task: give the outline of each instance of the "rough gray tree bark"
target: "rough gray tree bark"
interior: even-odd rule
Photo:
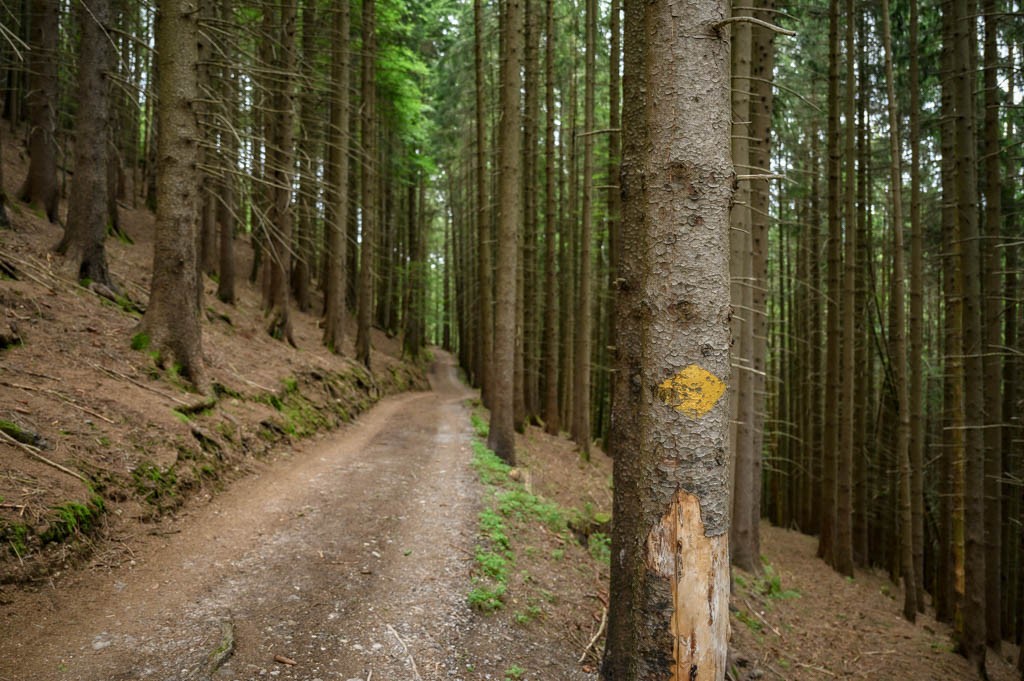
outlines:
[[[29,12],[31,19],[30,48],[28,64],[28,88],[26,99],[29,127],[28,136],[29,168],[26,179],[19,192],[20,200],[40,205],[50,222],[58,222],[57,149],[56,138],[59,85],[58,76],[59,2],[55,0],[33,0]]]
[[[160,123],[157,135],[157,156],[160,160],[156,182],[157,207],[152,284],[148,308],[140,324],[140,331],[150,337],[150,347],[158,351],[164,363],[169,359],[181,367],[181,374],[198,387],[204,387],[204,379],[199,312],[194,302],[200,285],[196,259],[196,234],[198,199],[198,180],[197,173],[199,132],[194,106],[198,94],[196,65],[198,60],[198,16],[190,0],[161,0],[157,6],[156,35],[158,69],[160,74],[158,86]]]
[[[501,150],[498,196],[500,212],[497,239],[496,302],[492,376],[491,415],[488,445],[496,454],[509,463],[515,463],[513,391],[515,350],[515,331],[519,229],[522,214],[521,197],[522,169],[520,163],[521,151],[520,102],[522,49],[522,6],[520,0],[506,0],[502,26],[504,33],[502,58],[506,64],[500,89],[500,118],[498,146]]]
[[[97,199],[108,195],[108,158],[110,147],[110,104],[109,77],[113,62],[113,50],[107,30],[110,22],[110,6],[108,0],[94,0],[87,6],[82,3],[76,5],[80,30],[78,85],[78,109],[76,117],[75,172],[69,201],[67,225],[62,239],[55,250],[77,260],[77,275],[80,280],[87,279],[113,287],[107,263],[104,245],[108,223],[108,202]]]
[[[332,70],[331,75],[333,85],[330,116],[328,170],[329,180],[327,190],[326,240],[328,264],[325,293],[325,309],[324,344],[334,352],[340,352],[344,346],[346,334],[345,324],[346,308],[345,304],[347,253],[346,223],[348,215],[349,165],[348,153],[349,141],[349,91],[350,72],[349,55],[350,3],[346,0],[338,0],[333,9],[334,13]]]
[[[373,268],[378,219],[377,198],[376,87],[376,12],[374,0],[364,0],[362,18],[363,28],[362,83],[362,139],[364,158],[361,165],[362,177],[361,232],[357,297],[357,332],[355,348],[357,360],[369,369],[371,360],[371,344],[370,335],[373,306]]]
[[[679,5],[663,0],[629,0],[625,3],[624,142],[622,174],[624,198],[617,315],[616,376],[610,443],[615,462],[615,489],[609,629],[601,677],[617,681],[662,678],[696,681],[725,679],[728,629],[729,409],[723,378],[730,376],[729,214],[734,174],[730,158],[730,66],[728,36],[721,24],[729,6],[720,0]]]

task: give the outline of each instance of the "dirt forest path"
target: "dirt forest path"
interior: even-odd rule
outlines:
[[[387,398],[345,430],[306,444],[188,514],[159,528],[160,532],[131,547],[135,558],[116,568],[86,569],[0,606],[0,681],[81,681],[229,679],[376,680],[459,678],[459,636],[471,616],[464,599],[476,523],[478,489],[469,462],[469,429],[463,401],[470,393],[458,383],[453,358],[439,351],[431,375],[432,391]],[[229,639],[234,641],[232,654],[217,666]]]

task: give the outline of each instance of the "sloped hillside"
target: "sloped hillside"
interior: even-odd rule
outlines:
[[[347,356],[334,356],[321,346],[317,316],[294,312],[296,349],[267,336],[258,291],[243,278],[249,271],[251,252],[244,237],[238,241],[238,305],[223,305],[214,296],[216,282],[205,280],[203,349],[213,391],[208,395],[194,394],[172,369],[159,369],[135,328],[147,300],[152,254],[153,215],[145,209],[122,205],[122,223],[128,239],[108,238],[107,249],[117,294],[75,280],[75,270],[50,251],[62,232],[31,208],[14,200],[9,207],[13,230],[0,230],[0,461],[0,583],[18,582],[65,569],[84,553],[130,551],[119,539],[198,497],[211,494],[231,478],[244,474],[261,458],[288,447],[290,441],[348,422],[386,393],[426,387],[421,369],[401,361],[398,341],[375,334],[372,376]],[[9,197],[25,174],[24,154],[6,138],[4,177]]]

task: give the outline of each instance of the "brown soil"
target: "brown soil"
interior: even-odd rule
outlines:
[[[786,681],[809,681],[829,679],[848,679],[937,681],[968,680],[977,678],[963,657],[953,652],[949,627],[927,614],[918,616],[916,625],[909,623],[901,617],[902,595],[884,573],[858,570],[852,581],[829,569],[816,555],[817,538],[761,524],[762,552],[771,571],[759,578],[736,570],[732,620],[733,642],[736,653],[736,679],[774,678]],[[989,651],[987,665],[992,681],[1009,681],[1020,679],[1013,666],[1018,650],[1005,644],[1002,656]]]

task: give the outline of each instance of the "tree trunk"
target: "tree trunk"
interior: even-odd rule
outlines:
[[[579,289],[574,357],[575,362],[574,373],[573,431],[575,440],[580,447],[581,460],[588,461],[590,454],[591,426],[590,399],[591,384],[590,377],[592,319],[591,300],[591,254],[593,207],[593,185],[595,110],[595,77],[596,67],[595,44],[597,5],[596,0],[586,0],[585,25],[585,40],[584,140],[582,221],[580,236],[580,263],[578,283]]]
[[[332,82],[328,169],[328,181],[326,207],[327,256],[328,262],[325,292],[325,305],[324,344],[334,352],[340,353],[346,342],[346,294],[348,242],[346,236],[349,196],[349,94],[350,66],[349,62],[350,4],[347,0],[337,0],[334,4],[333,45],[331,78]]]
[[[754,480],[752,413],[754,407],[751,356],[753,338],[752,325],[752,258],[750,181],[739,182],[730,216],[730,267],[733,343],[731,357],[733,391],[731,398],[731,432],[733,472],[732,513],[730,551],[734,565],[748,571],[757,572],[761,557],[753,552],[752,534],[757,528],[750,525],[753,486],[761,483]],[[731,142],[732,162],[741,173],[751,174],[749,140],[752,33],[751,24],[743,21],[732,24],[731,68],[732,72],[731,104],[733,124]]]
[[[821,444],[822,476],[820,531],[817,555],[834,566],[834,545],[835,539],[837,458],[840,442],[838,406],[841,402],[840,314],[839,303],[841,299],[841,228],[839,112],[838,81],[839,42],[838,38],[839,0],[830,0],[829,23],[828,129],[827,136],[828,170],[828,284],[826,340],[827,346],[824,424],[824,440]]]
[[[923,368],[924,352],[923,329],[924,320],[923,281],[923,231],[921,219],[920,154],[920,94],[918,52],[918,0],[909,0],[910,8],[909,51],[910,115],[911,181],[910,214],[911,225],[910,270],[909,406],[910,429],[909,438],[909,461],[911,472],[911,499],[913,560],[916,590],[916,605],[919,612],[924,612],[925,605],[924,596],[924,448],[925,416],[923,408]]]
[[[184,0],[162,0],[157,5],[156,36],[157,58],[160,77],[158,85],[160,123],[157,142],[157,157],[161,160],[157,175],[157,206],[152,284],[149,304],[140,324],[140,331],[149,336],[151,348],[159,352],[161,363],[172,362],[180,367],[180,373],[199,388],[204,387],[204,379],[199,312],[194,302],[200,285],[196,259],[196,233],[198,198],[197,171],[199,131],[194,108],[197,97],[198,27],[194,5]]]
[[[108,157],[110,146],[110,102],[109,81],[113,64],[113,51],[107,32],[110,27],[110,8],[108,0],[94,0],[89,5],[77,4],[80,30],[78,84],[78,109],[76,117],[75,172],[68,209],[68,219],[64,236],[56,248],[57,253],[68,254],[77,261],[77,276],[113,288],[104,247],[108,221]]]
[[[362,227],[360,235],[360,255],[357,297],[357,332],[355,348],[356,359],[369,369],[371,360],[371,345],[370,336],[373,307],[373,268],[378,227],[377,184],[376,77],[376,19],[375,0],[364,0],[362,22],[363,37],[362,92],[362,144],[363,148],[362,177]]]
[[[240,207],[237,172],[239,149],[239,141],[230,130],[221,130],[221,138],[224,152],[220,162],[221,177],[219,187],[221,195],[218,207],[219,237],[219,276],[216,297],[223,302],[233,305],[235,301],[235,286],[236,270],[234,244],[234,235],[238,214]],[[237,125],[240,119],[238,99],[238,70],[232,65],[226,63],[221,66],[221,82],[226,91],[225,111],[230,121]],[[218,20],[225,21],[232,15],[232,0],[221,0],[218,9]]]
[[[984,435],[984,384],[976,378],[983,376],[982,341],[982,301],[980,271],[976,153],[975,80],[977,55],[976,42],[976,4],[971,0],[953,0],[952,5],[954,80],[954,102],[956,107],[957,213],[962,245],[961,271],[963,278],[963,339],[964,375],[973,379],[964,381],[964,430],[965,434],[964,467],[964,597],[961,611],[963,626],[959,642],[962,650],[984,678],[985,664],[985,569],[984,494],[985,490]]]
[[[295,35],[296,29],[296,0],[284,0],[280,7],[280,41],[273,95],[273,132],[271,143],[276,149],[273,163],[269,169],[273,197],[267,235],[269,279],[265,304],[270,320],[267,331],[272,337],[295,345],[290,316],[289,283],[294,215],[292,203],[292,185],[294,174],[294,89],[293,82],[296,63]]]
[[[846,83],[844,101],[844,159],[846,170],[843,192],[843,216],[845,227],[842,296],[842,333],[840,366],[841,380],[841,398],[839,404],[839,448],[837,452],[836,518],[833,566],[837,572],[849,577],[854,576],[853,559],[852,516],[853,512],[854,408],[856,369],[854,365],[856,324],[854,313],[855,303],[856,259],[855,198],[854,89],[854,60],[855,52],[854,35],[855,13],[854,0],[845,0],[845,41]]]
[[[559,431],[558,381],[559,371],[558,297],[556,290],[556,198],[555,101],[554,97],[555,83],[555,39],[554,0],[545,0],[546,33],[545,46],[545,107],[546,111],[545,134],[545,282],[544,325],[544,366],[545,388],[543,417],[545,422],[545,431],[551,435],[557,435]]]
[[[476,157],[477,290],[479,315],[478,358],[480,373],[481,399],[485,406],[490,406],[494,371],[493,349],[494,343],[494,324],[492,298],[492,263],[491,254],[492,244],[491,223],[486,188],[488,173],[486,158],[486,126],[484,97],[486,89],[483,60],[484,25],[482,0],[473,0],[474,22],[475,113]]]
[[[1001,330],[1003,309],[1002,282],[1001,201],[999,105],[1000,93],[996,82],[1000,58],[997,51],[998,9],[996,0],[982,0],[982,14],[984,18],[984,66],[983,73],[984,101],[984,139],[985,245],[980,265],[984,273],[983,292],[983,327],[984,413],[985,417],[984,446],[985,458],[984,473],[986,644],[999,654],[1002,638],[1001,616],[1002,606],[1002,528],[1003,470],[1001,444],[1002,402],[1002,371],[1003,343]]]
[[[621,249],[620,236],[621,208],[620,173],[621,145],[620,87],[621,35],[620,22],[621,0],[611,0],[610,13],[609,98],[608,176],[607,207],[608,251],[608,287],[606,308],[608,339],[608,360],[607,395],[609,416],[614,408],[614,367],[616,352],[615,300],[617,287],[619,253]],[[605,430],[601,432],[602,441],[607,443],[610,427],[610,415]]]
[[[500,109],[499,138],[500,158],[498,200],[500,212],[497,239],[496,303],[494,338],[491,418],[488,445],[497,455],[510,464],[515,464],[513,384],[514,380],[517,261],[519,247],[519,226],[522,214],[521,197],[522,169],[520,165],[521,144],[520,103],[522,44],[522,0],[506,0],[502,25],[503,35],[503,78],[500,88]]]
[[[20,200],[39,205],[51,223],[58,222],[57,147],[56,139],[59,98],[58,65],[59,15],[59,0],[32,0],[30,9],[31,29],[29,40],[27,107],[29,130],[28,136],[29,170],[25,181],[19,192]],[[18,119],[12,117],[12,125]]]
[[[733,171],[729,158],[729,46],[725,36],[707,28],[726,18],[727,6],[720,2],[699,3],[678,14],[671,3],[628,0],[625,7],[623,214],[619,299],[617,303],[618,357],[610,444],[616,465],[609,627],[602,678],[618,681],[658,678],[719,681],[725,678],[728,623],[728,432],[729,408],[723,380],[729,376],[729,211]]]
[[[540,0],[524,0],[525,21],[524,60],[523,181],[524,236],[523,261],[524,300],[523,329],[523,356],[524,360],[523,385],[525,415],[528,422],[535,422],[540,413],[539,398],[539,347],[540,327],[537,311],[539,286],[537,248],[537,200],[539,193],[537,168],[540,86],[539,67],[540,23],[538,17]]]

